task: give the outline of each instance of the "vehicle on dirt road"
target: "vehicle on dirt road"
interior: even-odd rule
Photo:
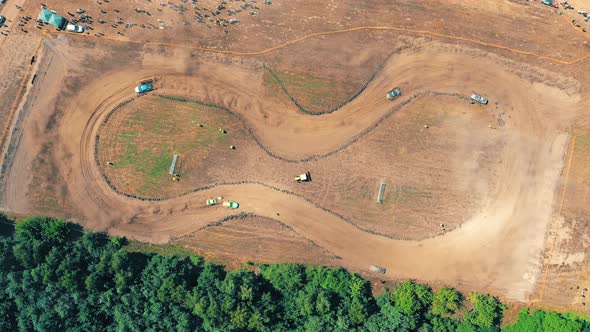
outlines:
[[[236,201],[225,201],[224,203],[223,201],[223,206],[232,209],[237,209],[239,207],[239,203]]]
[[[85,30],[86,29],[82,26],[71,24],[67,24],[66,29],[66,31],[78,33],[83,33]]]
[[[488,99],[475,92],[473,92],[470,98],[473,101],[483,105],[487,105],[488,103]]]
[[[389,100],[392,100],[396,98],[401,95],[401,91],[399,87],[397,87],[387,93],[387,95],[386,95]]]
[[[6,17],[5,17],[1,15],[0,16],[0,27],[2,27],[6,21]]]
[[[208,199],[207,200],[206,202],[207,206],[210,206],[218,204],[222,201],[223,197],[219,196],[221,197],[216,197]]]
[[[305,173],[295,177],[295,181],[298,182],[309,182],[311,181],[311,177],[310,172],[307,172]]]
[[[138,94],[144,94],[154,89],[152,83],[148,83],[144,84],[141,84],[135,88],[135,92]]]

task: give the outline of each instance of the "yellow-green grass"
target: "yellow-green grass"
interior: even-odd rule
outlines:
[[[227,135],[218,131],[232,121],[230,114],[222,110],[193,103],[184,103],[152,96],[146,96],[128,106],[130,110],[126,109],[127,115],[118,123],[119,119],[113,116],[101,131],[101,139],[99,145],[99,153],[106,175],[119,190],[146,197],[162,197],[162,187],[169,187],[171,179],[169,169],[174,155],[180,155],[177,165],[178,174],[184,168],[191,166],[189,160],[200,160],[212,150],[227,149],[226,139]]]
[[[296,73],[280,70],[273,72],[282,83],[290,95],[305,109],[310,112],[318,113],[332,110],[353,96],[362,86],[365,82],[356,82],[338,81],[334,79],[317,77],[306,73]],[[263,79],[267,92],[268,96],[281,96],[287,98],[281,88],[280,84],[277,80],[269,71],[265,71]]]

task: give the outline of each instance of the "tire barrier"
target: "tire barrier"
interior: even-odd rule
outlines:
[[[99,170],[101,165],[100,161],[98,157],[98,150],[100,139],[100,132],[104,126],[109,120],[114,113],[121,108],[129,104],[135,100],[135,96],[122,102],[117,105],[108,113],[100,124],[95,138],[94,155],[95,163],[99,166]],[[102,170],[100,172],[103,177],[107,183],[111,183],[110,182]]]
[[[334,108],[329,110],[316,112],[307,110],[300,104],[296,98],[291,95],[283,82],[272,70],[272,69],[263,64],[263,69],[267,71],[279,85],[281,89],[294,105],[303,113],[310,115],[316,116],[333,113],[337,111],[358,97],[367,87],[374,79],[377,75],[389,61],[392,56],[401,52],[401,48],[396,48],[393,52],[388,55],[385,61],[378,66],[374,72],[370,75],[368,79],[360,89],[355,93],[343,102]]]
[[[224,223],[235,220],[241,220],[249,218],[257,217],[259,216],[253,213],[240,212],[239,214],[230,215],[223,218],[217,221],[208,223],[207,225],[201,228],[201,229],[211,227],[215,227],[222,226]]]
[[[188,234],[170,238],[171,242],[179,240],[189,235],[197,233],[208,228],[217,227],[221,226],[230,221],[238,220],[242,220],[250,218],[263,218],[277,223],[293,232],[299,236],[303,237],[307,241],[314,246],[323,250],[332,258],[336,260],[342,260],[342,257],[336,255],[328,249],[321,246],[314,241],[306,237],[295,230],[290,226],[276,219],[269,217],[265,216],[261,216],[257,214],[253,213],[240,212],[239,214],[230,215],[218,220],[213,222],[209,222],[208,224],[197,229]]]
[[[470,97],[458,93],[440,92],[425,90],[411,96],[400,103],[373,124],[336,149],[327,153],[315,155],[307,158],[297,160],[284,158],[274,153],[261,143],[257,136],[251,128],[246,125],[246,120],[240,115],[223,106],[178,96],[158,95],[157,96],[164,99],[187,103],[192,103],[208,107],[219,109],[227,112],[232,116],[241,121],[244,127],[260,148],[273,158],[290,163],[303,163],[311,161],[315,161],[329,157],[347,148],[375,129],[390,117],[417,98],[428,95],[437,96],[448,96],[463,99],[468,101]],[[364,232],[374,235],[396,240],[417,241],[437,237],[439,234],[418,238],[396,237],[359,226],[350,219],[334,211],[319,205],[300,194],[273,186],[262,182],[256,181],[220,182],[196,188],[175,196],[163,197],[144,197],[124,192],[120,190],[115,186],[101,169],[101,174],[106,184],[116,193],[128,198],[151,202],[166,201],[221,186],[235,186],[247,184],[259,185],[272,190],[304,200],[309,204],[346,222],[358,229]],[[99,130],[106,124],[114,112],[132,102],[136,98],[130,98],[117,105],[114,109],[110,111],[100,125]],[[100,140],[100,135],[96,134],[94,153],[95,161],[100,168],[100,163],[98,159],[98,147]]]
[[[327,158],[340,152],[355,143],[375,129],[385,121],[415,99],[426,95],[441,96],[448,96],[455,97],[469,101],[469,96],[464,95],[457,93],[439,92],[427,90],[415,94],[403,101],[364,130],[336,149],[323,154],[317,154],[301,159],[291,159],[283,157],[273,152],[263,144],[253,129],[246,125],[247,121],[240,115],[223,106],[182,97],[177,96],[157,95],[161,98],[187,103],[192,103],[218,109],[225,111],[242,123],[244,128],[260,148],[268,155],[273,158],[289,163],[304,163],[314,161],[318,161]]]

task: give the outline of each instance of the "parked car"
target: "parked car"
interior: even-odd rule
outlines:
[[[488,103],[488,99],[482,96],[475,92],[473,92],[470,98],[471,98],[472,101],[479,103],[483,105],[487,105]]]
[[[387,93],[387,95],[386,95],[389,100],[392,100],[396,98],[401,95],[401,91],[399,87],[397,87]]]
[[[208,198],[206,202],[207,206],[210,206],[215,205],[221,202],[223,198],[224,197],[218,196],[220,197],[214,197],[209,199]]]
[[[71,24],[67,24],[66,29],[66,31],[78,33],[83,33],[85,30],[86,29],[82,26]]]
[[[6,17],[2,16],[1,14],[0,16],[0,26],[1,28],[4,24],[6,20]]]

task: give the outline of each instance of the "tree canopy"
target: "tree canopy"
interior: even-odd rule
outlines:
[[[35,217],[24,220],[0,238],[0,331],[310,331],[498,331],[505,306],[492,296],[474,293],[465,301],[461,293],[445,286],[435,292],[428,286],[409,281],[401,283],[375,298],[370,282],[343,269],[291,264],[260,264],[252,271],[244,270],[230,271],[195,256],[189,257],[168,256],[125,251],[125,239],[111,238],[102,233],[82,232],[80,226],[58,220]],[[587,322],[575,316],[539,311],[523,311],[515,324],[507,327],[505,331],[581,331],[590,327]]]

